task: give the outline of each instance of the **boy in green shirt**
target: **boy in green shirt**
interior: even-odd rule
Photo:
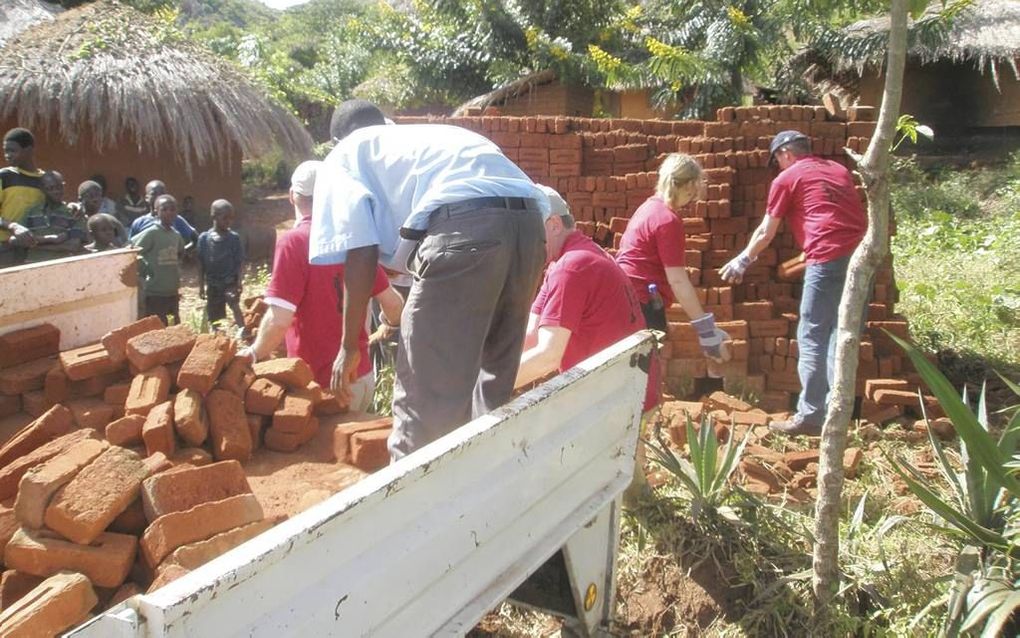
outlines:
[[[183,238],[173,227],[177,214],[177,201],[172,195],[160,195],[154,202],[153,207],[160,223],[153,224],[131,239],[132,244],[140,249],[140,274],[143,282],[144,310],[145,315],[155,314],[163,320],[164,324],[169,325],[169,317],[173,316],[180,323],[179,305],[180,259],[187,247]]]

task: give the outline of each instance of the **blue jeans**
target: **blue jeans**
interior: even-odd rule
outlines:
[[[825,419],[828,393],[834,376],[835,339],[833,338],[838,324],[838,310],[845,282],[850,255],[832,261],[808,265],[805,274],[797,333],[798,345],[798,373],[802,389],[798,400],[796,420],[821,427]]]

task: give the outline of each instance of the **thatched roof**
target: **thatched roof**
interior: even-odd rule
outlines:
[[[950,60],[956,62],[974,62],[979,69],[990,68],[995,74],[999,65],[1006,64],[1020,78],[1016,62],[1020,56],[1020,0],[976,0],[972,5],[951,18],[948,29],[939,29],[935,17],[942,8],[942,2],[932,2],[926,15],[913,24],[913,34],[908,54],[926,63],[941,60]],[[875,59],[876,47],[845,47],[831,60],[835,71],[857,70],[859,74],[864,68],[884,58],[884,47],[880,47],[882,55]],[[887,39],[890,19],[886,16],[852,24],[844,30],[846,37],[862,41]],[[934,26],[928,33],[923,33],[926,20]]]
[[[55,14],[63,10],[59,5],[39,0],[3,0],[0,4],[0,46],[2,46],[6,41],[39,22],[52,20]]]
[[[87,131],[99,151],[135,140],[140,150],[176,153],[190,171],[195,161],[203,165],[218,157],[221,161],[234,145],[251,157],[276,146],[293,155],[308,156],[313,140],[297,120],[252,83],[241,70],[183,37],[172,24],[164,23],[111,0],[101,0],[61,13],[52,21],[35,25],[9,41],[0,52],[0,118],[16,116],[21,125],[41,129],[53,125],[68,143],[74,143]]]
[[[488,107],[505,103],[507,100],[523,96],[539,86],[551,83],[557,79],[554,71],[547,69],[532,73],[508,83],[488,93],[477,96],[457,107],[452,114],[453,117],[466,115],[472,109],[477,108],[483,110]]]

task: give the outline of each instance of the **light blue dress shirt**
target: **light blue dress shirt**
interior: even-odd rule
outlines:
[[[159,223],[159,217],[146,213],[133,220],[128,234],[129,238],[133,238],[151,226]],[[197,240],[198,236],[197,232],[182,216],[178,215],[173,223],[173,227],[187,242],[192,242]]]
[[[544,218],[549,216],[549,203],[544,193],[487,138],[461,127],[433,124],[414,125],[381,125],[359,129],[340,142],[326,158],[316,174],[309,256],[311,263],[320,265],[345,263],[347,250],[378,245],[381,263],[403,269],[392,261],[398,247],[400,227],[418,230],[427,230],[429,214],[441,205],[483,197],[517,197],[535,199]]]

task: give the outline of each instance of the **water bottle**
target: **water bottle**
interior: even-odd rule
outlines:
[[[664,303],[656,284],[653,283],[648,285],[649,303],[651,308],[656,311],[661,311],[664,307]]]

